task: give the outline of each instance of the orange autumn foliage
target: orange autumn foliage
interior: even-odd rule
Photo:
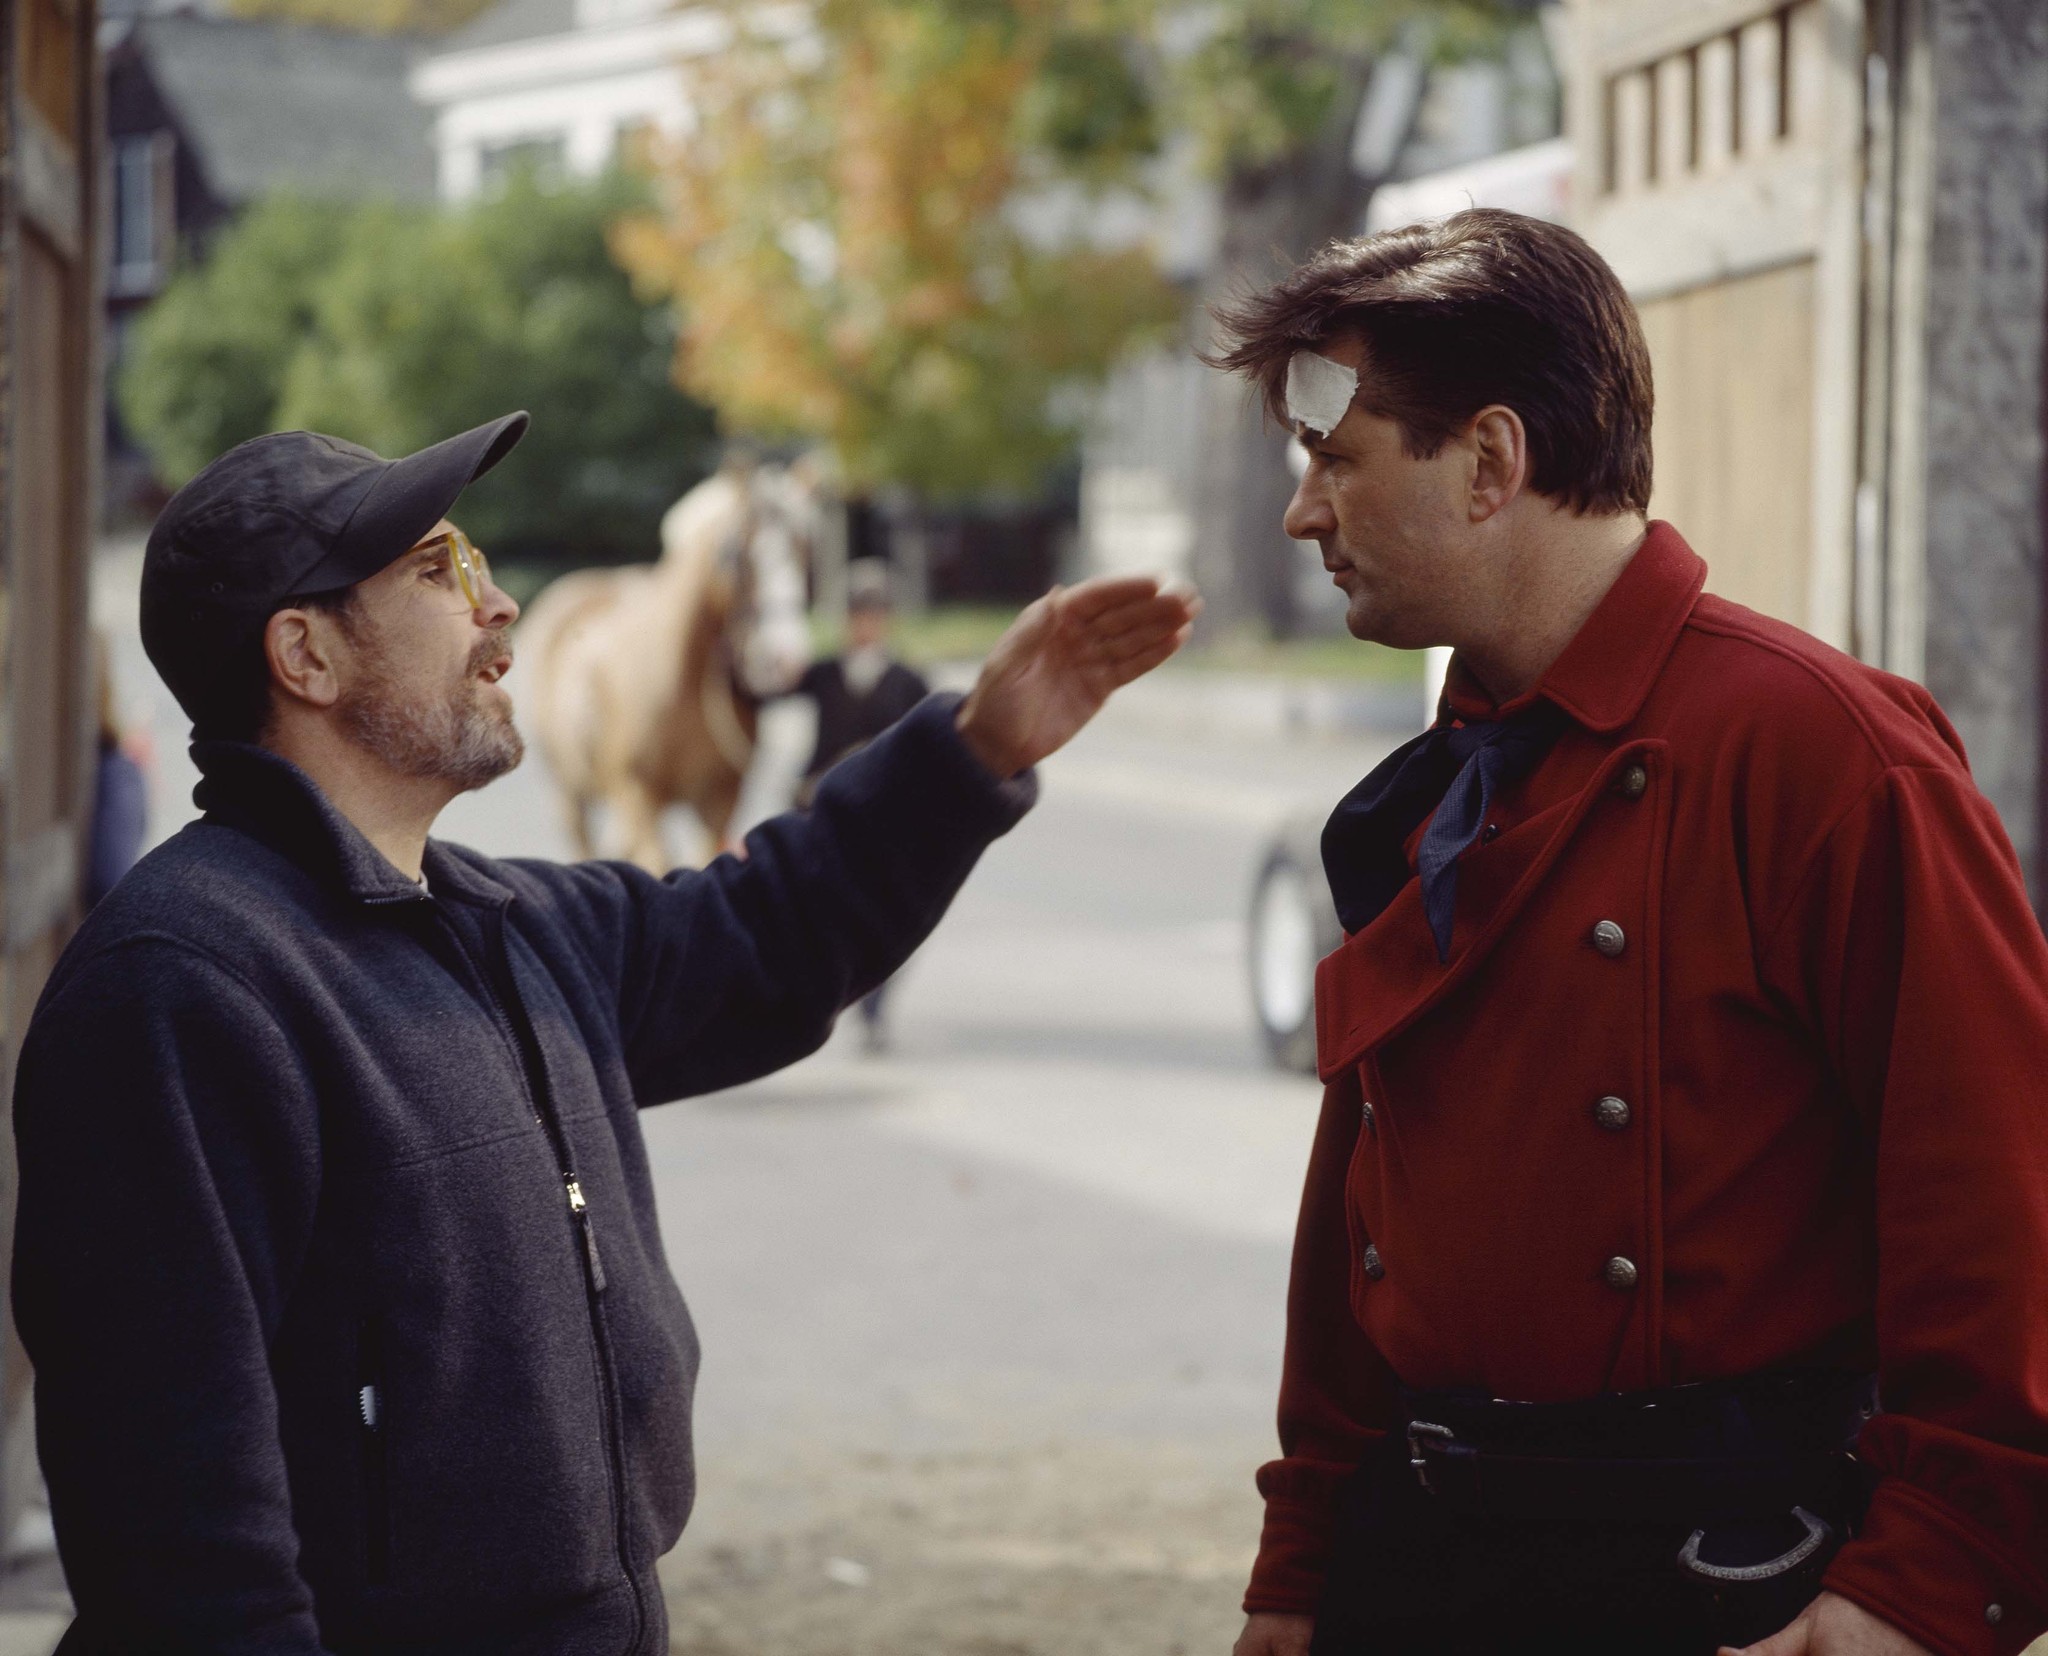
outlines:
[[[1102,168],[1081,183],[1032,142],[1031,119],[1050,53],[1106,7],[1081,0],[822,0],[802,10],[732,6],[730,46],[690,68],[694,130],[652,154],[659,208],[617,227],[614,251],[645,287],[674,296],[682,319],[677,365],[680,384],[717,408],[728,430],[768,438],[813,438],[831,447],[851,488],[898,483],[932,496],[1033,483],[1077,436],[1074,389],[1100,379],[1125,347],[1170,325],[1180,306],[1147,247],[1091,241],[1085,204],[1059,236],[1029,229],[1028,199],[1086,203],[1092,191],[1131,186],[1131,169]]]

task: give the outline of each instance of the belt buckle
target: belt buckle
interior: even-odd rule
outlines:
[[[1441,1444],[1448,1446],[1456,1442],[1455,1433],[1445,1425],[1412,1419],[1407,1425],[1406,1432],[1410,1466],[1414,1471],[1419,1485],[1426,1493],[1437,1493],[1430,1481],[1422,1441],[1425,1436],[1439,1440]]]

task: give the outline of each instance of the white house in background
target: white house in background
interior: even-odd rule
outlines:
[[[502,0],[415,68],[411,78],[412,95],[432,112],[439,192],[446,201],[468,200],[513,165],[527,164],[587,176],[603,170],[627,135],[648,127],[670,136],[686,130],[690,113],[680,70],[684,61],[719,49],[726,39],[726,23],[712,7],[675,9],[671,0]]]
[[[1576,158],[1570,138],[1556,137],[1426,175],[1380,186],[1369,201],[1365,221],[1366,234],[1445,217],[1471,207],[1496,207],[1557,223],[1570,222]]]

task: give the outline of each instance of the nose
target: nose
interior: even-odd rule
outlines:
[[[494,577],[487,573],[484,577],[483,603],[473,612],[477,623],[487,628],[506,628],[519,617],[521,609],[517,602],[496,583]]]
[[[1297,485],[1283,518],[1283,530],[1291,539],[1313,542],[1335,532],[1335,522],[1325,492],[1318,487],[1312,487],[1313,469]]]

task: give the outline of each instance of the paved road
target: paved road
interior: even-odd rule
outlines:
[[[1259,838],[1295,793],[1332,792],[1361,762],[1355,752],[1231,753],[1151,739],[1108,720],[1047,769],[1041,808],[993,852],[898,989],[893,1052],[877,1061],[843,1038],[781,1077],[658,1113],[649,1122],[671,1252],[704,1331],[700,1516],[672,1564],[679,1652],[1227,1650],[1258,1514],[1248,1474],[1268,1450],[1287,1248],[1317,1089],[1262,1066],[1242,987],[1242,909]]]
[[[870,1058],[849,1038],[766,1082],[651,1112],[646,1122],[669,1249],[704,1336],[698,1515],[667,1569],[679,1652],[721,1656],[1227,1650],[1259,1514],[1249,1475],[1269,1450],[1288,1239],[1317,1089],[1263,1065],[1241,980],[1246,887],[1263,837],[1294,805],[1332,801],[1387,744],[1209,739],[1139,710],[1113,711],[1046,768],[1041,807],[993,851],[895,992],[889,1055]],[[132,641],[132,555],[104,562],[99,609],[111,627],[124,710],[156,731],[158,831],[190,816],[183,729]],[[537,759],[448,810],[439,831],[498,854],[566,855],[558,815]]]

